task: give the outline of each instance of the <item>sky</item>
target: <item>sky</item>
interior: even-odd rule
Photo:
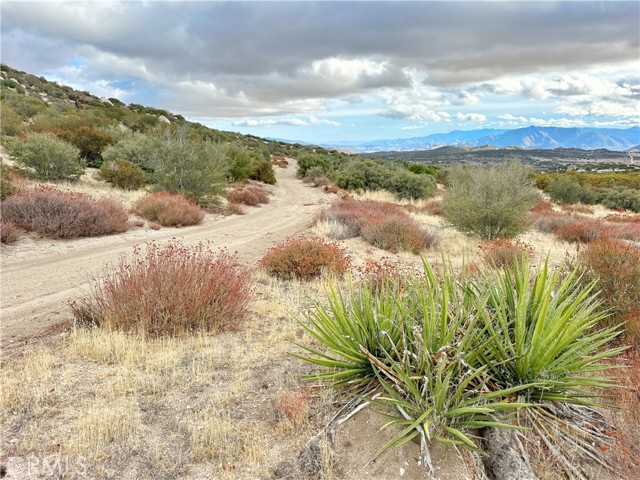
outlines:
[[[4,0],[0,3],[1,61],[10,66],[97,95],[166,109],[211,127],[268,137],[319,143],[415,137],[459,129],[497,128],[508,129],[532,125],[624,128],[640,124],[640,2],[607,1],[389,2],[270,2],[219,1],[175,2],[145,1],[41,2]]]

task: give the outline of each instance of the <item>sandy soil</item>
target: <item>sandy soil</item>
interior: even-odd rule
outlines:
[[[72,321],[67,302],[81,295],[88,290],[90,280],[99,275],[105,264],[117,260],[120,255],[131,251],[133,246],[153,240],[161,244],[175,238],[187,244],[209,241],[212,248],[225,248],[231,253],[236,252],[239,260],[248,265],[254,265],[271,246],[291,235],[304,231],[313,217],[332,197],[297,180],[295,161],[290,161],[287,169],[276,168],[277,184],[271,188],[272,194],[269,204],[257,208],[245,207],[246,215],[225,217],[208,215],[202,225],[178,229],[166,228],[155,231],[145,228],[138,228],[121,235],[65,241],[31,237],[21,240],[15,246],[3,246],[0,254],[1,306],[0,344],[4,354],[49,334]]]

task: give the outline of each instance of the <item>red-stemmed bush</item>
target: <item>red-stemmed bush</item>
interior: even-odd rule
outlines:
[[[553,231],[554,235],[559,239],[571,243],[589,243],[601,237],[601,225],[596,221],[588,218],[575,216],[577,217],[570,217],[569,222],[565,225],[557,227]]]
[[[338,245],[316,238],[310,238],[302,236],[289,239],[269,250],[260,263],[269,275],[282,279],[301,279],[305,280],[320,276],[324,271],[328,273],[343,274],[348,270],[350,263],[349,259]]]
[[[564,204],[560,207],[563,211],[571,213],[586,214],[594,214],[594,208],[588,205],[578,203],[576,204]]]
[[[52,238],[69,238],[98,236],[125,232],[128,227],[128,215],[121,203],[111,198],[103,198],[96,200],[84,194],[65,192],[46,187],[39,187],[32,190],[28,190],[12,196],[2,203],[2,216],[20,228],[27,231],[33,231]]]
[[[269,203],[269,197],[267,192],[263,189],[256,186],[250,186],[250,187],[234,189],[227,194],[227,200],[232,204],[242,204],[250,206],[257,206],[260,204],[265,204]]]
[[[393,253],[397,253],[401,251],[408,251],[412,253],[417,254],[435,244],[436,240],[435,236],[431,234],[418,225],[416,221],[408,217],[394,217],[376,220],[368,223],[361,228],[360,236],[367,242],[376,247]]]
[[[244,267],[240,266],[234,257],[224,252],[215,253],[200,243],[194,247],[187,247],[173,241],[164,247],[153,243],[147,244],[144,250],[137,247],[131,256],[123,256],[117,264],[106,267],[101,279],[96,279],[93,283],[89,297],[70,304],[74,316],[79,323],[100,326],[111,329],[140,332],[151,336],[174,335],[198,331],[215,332],[233,328],[245,317],[251,295],[250,284],[250,272]]]
[[[15,243],[19,238],[21,234],[21,230],[11,221],[0,217],[0,242],[3,244],[10,245]]]
[[[523,242],[506,239],[499,239],[485,242],[479,246],[480,255],[485,262],[496,267],[509,269],[513,268],[514,264],[533,252],[532,246]]]
[[[637,330],[640,320],[637,316],[640,304],[640,247],[636,247],[619,240],[600,239],[585,246],[578,255],[578,261],[584,271],[585,280],[598,282],[597,287],[601,290],[605,305],[612,314],[611,318],[614,323],[626,320],[631,328],[628,330]]]
[[[132,212],[152,222],[157,223],[163,226],[170,226],[179,227],[200,224],[204,218],[204,213],[201,208],[192,201],[181,195],[164,192],[155,192],[147,195],[139,199],[132,207]]]

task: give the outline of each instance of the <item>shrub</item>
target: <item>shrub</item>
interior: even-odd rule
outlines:
[[[73,130],[63,130],[59,135],[62,139],[75,146],[79,149],[81,157],[87,160],[89,166],[99,168],[102,163],[102,153],[106,146],[110,144],[113,139],[107,134],[87,126],[82,126]]]
[[[318,220],[334,221],[344,225],[351,234],[351,237],[356,237],[360,235],[361,228],[368,223],[393,217],[409,218],[399,205],[389,202],[378,202],[370,200],[362,201],[353,200],[352,198],[346,198],[332,204],[331,207],[323,211]]]
[[[620,223],[640,223],[640,214],[633,215],[621,214],[612,214],[607,216],[603,219],[609,222]]]
[[[152,222],[158,223],[164,226],[172,226],[179,227],[200,224],[204,218],[204,213],[200,207],[190,200],[179,194],[173,194],[165,192],[156,192],[147,195],[139,199],[132,207],[132,212]]]
[[[240,181],[249,178],[252,172],[252,158],[249,151],[239,145],[231,145],[229,148],[227,153],[228,157],[228,176],[230,181]]]
[[[272,164],[277,166],[280,168],[286,169],[288,167],[289,163],[285,157],[283,156],[274,155],[273,157],[272,155]]]
[[[487,168],[479,167],[453,167],[449,172],[449,186],[443,202],[445,218],[461,231],[477,235],[486,239],[514,236],[524,230],[527,224],[527,213],[539,200],[539,195],[529,176],[531,170],[522,164],[516,162],[505,165]]]
[[[562,176],[561,178],[549,181],[547,191],[554,202],[562,204],[573,204],[581,202],[581,203],[588,204],[594,203],[595,199],[595,193],[592,188],[587,185],[583,185],[574,180]]]
[[[0,162],[0,200],[3,201],[7,198],[15,193],[16,188],[12,182],[11,177],[12,173],[10,168],[6,165]]]
[[[390,286],[401,290],[404,285],[404,277],[402,267],[397,263],[392,262],[386,258],[382,258],[379,262],[372,259],[367,259],[363,267],[356,268],[356,271],[363,285],[371,291],[374,295],[380,292],[385,288]]]
[[[389,176],[388,181],[385,186],[386,189],[396,194],[399,198],[410,199],[415,199],[428,198],[434,195],[436,184],[435,178],[430,175],[418,174],[402,169]]]
[[[2,205],[2,217],[11,221],[17,226],[27,231],[33,231],[52,238],[69,238],[98,236],[125,232],[128,227],[128,214],[119,202],[110,198],[95,200],[84,194],[63,192],[49,188],[38,188],[33,190],[22,192],[7,199]]]
[[[273,166],[270,161],[265,158],[261,157],[254,156],[251,166],[251,171],[249,177],[250,179],[272,185],[276,183],[275,172],[274,174]]]
[[[640,212],[640,192],[631,189],[615,190],[611,189],[603,194],[601,202],[605,207],[613,209],[622,209],[634,212]]]
[[[268,193],[264,189],[254,186],[249,187],[234,189],[227,194],[227,200],[233,204],[242,204],[250,206],[256,206],[260,204],[265,204],[269,203]]]
[[[572,223],[572,217],[570,215],[559,213],[553,211],[545,212],[533,212],[529,214],[529,220],[532,226],[537,230],[544,233],[552,233],[559,229]]]
[[[0,242],[7,245],[14,244],[19,238],[21,234],[21,230],[11,221],[4,218],[0,217]]]
[[[7,148],[11,154],[20,164],[33,169],[37,178],[45,180],[76,179],[84,173],[84,164],[80,158],[80,150],[50,133],[29,133],[23,141],[15,141],[7,143]]]
[[[105,148],[102,154],[104,161],[116,162],[121,161],[128,161],[146,171],[151,171],[156,157],[160,149],[159,141],[159,137],[151,135],[139,133],[133,133],[124,136],[116,143]]]
[[[618,334],[617,329],[593,329],[603,317],[590,285],[583,289],[575,270],[565,278],[550,270],[545,262],[534,273],[526,263],[511,272],[490,268],[473,277],[463,273],[459,278],[449,263],[445,263],[441,277],[424,261],[424,275],[406,277],[402,296],[393,286],[385,285],[375,294],[367,287],[342,292],[332,284],[328,287],[327,302],[316,302],[301,325],[325,348],[305,347],[309,355],[298,356],[323,369],[307,378],[347,388],[355,395],[369,396],[383,388],[385,394],[373,402],[387,406],[392,420],[385,426],[399,426],[399,433],[377,453],[420,436],[421,450],[428,452],[430,438],[448,444],[461,444],[476,450],[473,431],[487,427],[508,428],[543,409],[549,424],[565,422],[578,432],[572,439],[588,449],[593,437],[583,430],[578,416],[564,415],[547,402],[583,404],[594,396],[594,388],[611,386],[611,379],[597,374],[608,367],[600,362],[621,352],[621,348],[601,348]],[[516,419],[504,417],[504,413],[516,410],[523,412]],[[559,431],[552,439],[560,445],[567,441]]]
[[[444,210],[442,204],[442,199],[430,199],[424,204],[424,209],[428,214],[438,216],[444,216]]]
[[[561,209],[566,212],[572,213],[585,214],[593,214],[594,212],[593,207],[586,205],[578,203],[579,204],[565,204],[561,205]]]
[[[601,239],[588,244],[578,255],[578,264],[582,267],[586,282],[597,281],[597,287],[602,290],[602,296],[604,300],[604,306],[613,313],[612,322],[619,322],[630,313],[638,310],[640,305],[640,248],[615,240]]]
[[[435,237],[427,232],[422,228],[411,218],[392,217],[387,219],[369,222],[361,228],[360,234],[365,241],[378,248],[395,253],[402,251],[408,251],[412,253],[417,254],[435,244]]]
[[[564,225],[557,227],[553,232],[558,239],[571,243],[587,243],[595,240],[600,237],[601,231],[601,226],[597,221],[586,218],[582,218],[570,217],[569,221]]]
[[[99,326],[111,329],[139,332],[152,336],[173,335],[202,331],[207,332],[216,332],[233,327],[246,316],[250,297],[250,271],[238,264],[235,258],[224,252],[215,254],[201,244],[194,247],[188,247],[173,242],[162,247],[152,243],[146,245],[146,251],[141,251],[137,246],[132,255],[122,257],[116,265],[106,267],[101,280],[94,280],[90,296],[77,302],[71,302],[72,313],[79,323]]]
[[[120,161],[105,161],[100,168],[99,177],[119,188],[126,190],[135,190],[141,188],[146,182],[145,172],[141,168],[126,160]]]
[[[337,245],[320,239],[300,237],[287,240],[269,250],[260,263],[269,275],[282,279],[298,279],[307,280],[319,276],[325,271],[329,273],[342,274],[346,272],[349,267],[349,259]]]
[[[507,239],[498,239],[483,243],[479,247],[480,255],[484,261],[490,265],[498,268],[513,269],[514,265],[523,258],[529,255],[534,250],[531,246],[525,243],[518,241],[514,241]]]

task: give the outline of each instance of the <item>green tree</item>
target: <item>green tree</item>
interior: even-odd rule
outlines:
[[[77,179],[84,171],[84,163],[81,159],[79,149],[50,133],[29,133],[23,141],[17,140],[5,144],[10,153],[20,164],[33,169],[37,177],[44,180]]]
[[[530,176],[530,169],[517,161],[508,164],[486,168],[479,166],[468,167],[456,166],[449,171],[449,184],[443,203],[445,218],[458,229],[466,233],[475,234],[487,239],[499,237],[508,237],[516,235],[525,229],[527,212],[539,201],[540,196]]]

